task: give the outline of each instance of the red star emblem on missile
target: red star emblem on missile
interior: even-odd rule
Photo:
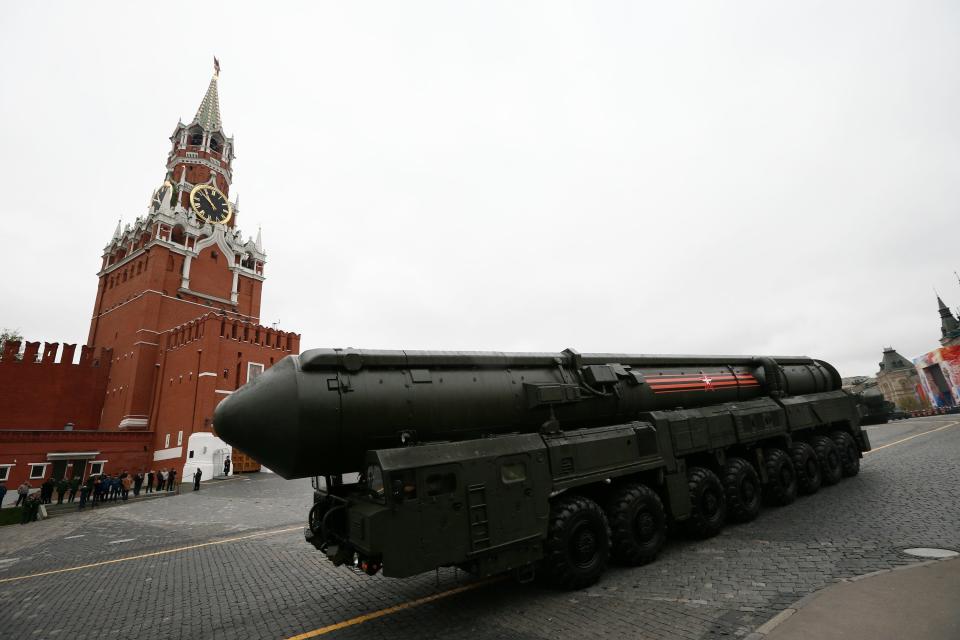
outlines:
[[[713,383],[713,379],[708,376],[707,374],[703,374],[703,375],[700,379],[704,386],[704,391],[711,391],[715,390]]]

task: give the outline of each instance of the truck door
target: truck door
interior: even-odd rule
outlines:
[[[465,489],[459,464],[448,464],[422,468],[419,473],[420,519],[420,540],[423,554],[436,564],[441,564],[462,560],[466,551],[467,511],[465,504]]]
[[[537,477],[537,469],[532,466],[531,455],[527,453],[498,457],[496,465],[496,486],[493,512],[496,518],[492,528],[494,536],[492,541],[494,545],[501,544],[529,537],[539,532],[538,514],[543,510],[537,503],[533,484]]]

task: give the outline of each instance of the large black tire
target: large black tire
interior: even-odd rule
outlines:
[[[840,452],[831,438],[822,435],[811,438],[810,443],[816,454],[821,470],[821,478],[823,486],[831,486],[837,484],[842,477],[842,461]]]
[[[818,491],[822,482],[820,466],[816,453],[810,445],[804,442],[795,442],[789,450],[797,477],[798,489],[801,494],[812,494]]]
[[[771,448],[764,451],[764,466],[767,477],[767,483],[764,487],[764,498],[767,503],[776,506],[784,506],[792,503],[796,498],[798,490],[797,475],[791,459],[787,452],[778,448]]]
[[[860,468],[860,450],[855,440],[849,433],[842,431],[835,431],[831,433],[831,437],[840,452],[842,473],[843,477],[852,477],[858,475]]]
[[[714,536],[721,530],[726,518],[726,503],[723,485],[715,473],[708,469],[700,467],[691,467],[688,471],[688,482],[690,497],[690,517],[685,523],[685,528],[690,534],[700,538],[706,538]]]
[[[615,489],[608,500],[606,512],[611,531],[611,554],[617,561],[627,565],[636,566],[652,562],[666,541],[667,535],[667,520],[662,503],[658,495],[647,486],[637,483],[629,483]]]
[[[747,522],[756,518],[760,511],[762,494],[760,478],[753,466],[744,459],[737,457],[728,458],[723,471],[723,484],[725,492],[728,519],[734,522]]]
[[[554,586],[564,589],[580,589],[594,584],[605,570],[610,554],[610,530],[606,516],[600,506],[594,501],[580,495],[562,495],[555,500],[551,508],[550,523],[544,546],[543,576]]]

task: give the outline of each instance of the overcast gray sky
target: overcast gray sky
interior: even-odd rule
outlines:
[[[648,353],[803,354],[830,360],[846,375],[872,374],[887,344],[912,357],[937,346],[939,327],[933,286],[953,308],[959,305],[957,229],[960,192],[960,5],[954,2],[640,2],[392,2],[283,4],[256,11],[233,3],[5,3],[0,14],[0,204],[4,273],[0,286],[0,326],[19,329],[29,339],[85,342],[101,255],[119,217],[132,222],[162,181],[169,137],[178,119],[191,120],[209,81],[214,53],[221,60],[220,98],[224,127],[238,145],[232,194],[240,194],[239,226],[250,235],[261,225],[268,258],[262,321],[303,333],[303,347],[612,351]]]

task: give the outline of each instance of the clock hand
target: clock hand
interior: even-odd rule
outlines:
[[[211,205],[212,207],[216,208],[216,206],[212,201],[210,197],[205,193],[207,192],[201,192],[202,194],[207,200]]]

